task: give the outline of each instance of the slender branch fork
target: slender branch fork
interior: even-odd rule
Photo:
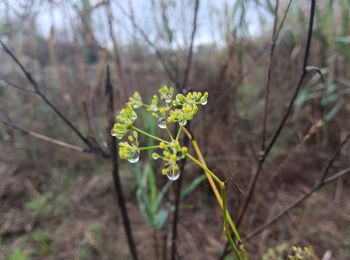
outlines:
[[[272,70],[272,66],[276,41],[276,32],[277,28],[278,16],[279,0],[276,0],[275,14],[271,44],[269,62],[267,77],[267,80],[265,88],[264,109],[263,117],[262,130],[262,139],[261,150],[265,150],[265,145],[267,121],[268,110],[269,100],[269,93],[271,78]]]
[[[14,123],[10,122],[0,119],[0,122],[5,125],[14,129],[22,133],[23,134],[28,135],[41,140],[60,146],[66,148],[80,152],[88,153],[91,152],[81,147],[67,143],[63,141],[58,140],[44,135],[30,130],[24,128]]]
[[[297,207],[314,193],[324,186],[329,184],[346,175],[350,173],[350,167],[347,168],[335,174],[330,177],[326,178],[329,171],[335,161],[341,150],[344,145],[349,141],[350,137],[350,133],[349,132],[343,141],[342,141],[329,161],[321,174],[321,176],[314,186],[306,193],[296,200],[286,208],[279,213],[274,216],[273,218],[250,233],[242,241],[247,241],[251,239],[259,234],[264,230],[269,227],[280,219],[284,216],[291,210]]]
[[[168,63],[162,53],[155,44],[155,43],[151,41],[147,34],[136,22],[136,21],[132,7],[132,3],[130,1],[130,10],[131,8],[130,14],[126,12],[126,10],[116,1],[118,5],[118,7],[122,14],[128,18],[131,22],[134,29],[138,31],[141,36],[146,42],[155,52],[155,53],[162,65],[164,70],[168,77],[177,87],[179,90],[179,83],[175,76],[174,76]]]
[[[6,121],[0,119],[0,122],[23,133],[56,145],[81,152],[93,153],[104,157],[105,158],[111,158],[113,166],[113,176],[117,198],[122,217],[123,224],[125,231],[132,259],[137,260],[138,258],[136,247],[132,234],[130,222],[124,197],[118,168],[118,161],[117,148],[115,139],[112,135],[111,138],[110,153],[106,152],[97,144],[93,143],[82,134],[79,129],[75,127],[69,119],[54,105],[40,89],[39,85],[29,72],[15,55],[0,39],[0,44],[6,52],[18,66],[24,74],[32,86],[35,94],[37,94],[76,135],[87,145],[88,149],[66,143],[26,129],[15,124],[9,119]],[[106,94],[109,98],[108,106],[109,116],[109,129],[113,128],[114,120],[114,103],[113,88],[110,81],[109,67],[107,68],[106,87]],[[14,87],[22,90],[24,88],[5,80],[6,83]]]
[[[310,50],[313,28],[314,17],[315,11],[315,0],[311,0],[310,16],[309,23],[307,38],[305,52],[303,61],[302,72],[298,82],[288,106],[287,110],[284,115],[280,123],[271,140],[266,149],[262,151],[262,157],[260,158],[258,167],[251,184],[248,193],[246,201],[241,212],[240,212],[237,224],[239,226],[243,219],[248,206],[252,198],[257,181],[261,173],[262,167],[268,155],[271,150],[284,127],[289,116],[292,111],[295,101],[300,90],[303,82],[308,72],[307,67],[307,63]]]
[[[122,185],[119,173],[118,156],[118,152],[116,138],[110,134],[111,138],[110,141],[111,157],[113,168],[113,172],[112,172],[116,193],[118,202],[122,217],[123,224],[130,252],[133,260],[137,260],[138,256],[136,247],[133,236],[125,200],[124,195],[122,188]],[[113,87],[111,83],[109,67],[107,65],[107,72],[105,86],[106,95],[109,97],[107,111],[109,111],[109,129],[112,129],[114,124],[114,94]]]
[[[39,86],[37,82],[26,68],[13,52],[5,45],[0,38],[0,44],[7,55],[8,54],[11,58],[17,65],[26,77],[29,82],[32,86],[36,94],[54,111],[57,115],[82,141],[92,152],[100,155],[106,158],[110,155],[99,146],[92,142],[82,134],[78,128],[74,126],[72,122],[54,105],[42,91]]]
[[[174,260],[176,259],[177,247],[177,238],[178,234],[177,229],[179,220],[180,208],[180,198],[182,183],[183,173],[180,177],[176,186],[175,195],[175,208],[172,226],[171,243],[171,259]],[[197,30],[197,21],[200,2],[199,0],[195,0],[194,13],[192,25],[192,30],[189,49],[188,53],[187,60],[183,81],[181,86],[182,90],[186,89],[189,77],[191,66],[192,65],[193,47],[195,37]],[[180,172],[184,172],[185,167],[187,160],[187,156],[182,161],[180,167]],[[186,135],[183,140],[183,145],[187,147],[189,143],[189,139]],[[176,136],[177,140],[183,128],[180,127]],[[190,121],[187,127],[190,128]]]
[[[289,116],[293,108],[294,104],[303,82],[310,68],[307,64],[311,43],[315,10],[315,0],[311,0],[310,14],[307,38],[305,52],[303,62],[302,72],[286,112],[283,117],[278,127],[266,149],[267,150],[262,150],[263,154],[259,162],[258,168],[251,183],[246,201],[242,210],[239,215],[237,226],[241,224],[245,213],[251,200],[256,184],[266,158],[276,141],[284,127]],[[291,210],[298,206],[315,192],[324,186],[333,182],[349,173],[350,173],[350,168],[347,168],[337,173],[330,177],[326,178],[328,173],[341,149],[350,138],[350,134],[348,134],[344,140],[338,147],[324,169],[319,180],[308,192],[299,198],[282,211],[275,216],[270,220],[246,236],[243,240],[245,242],[260,234],[265,229],[269,227],[283,217]],[[228,245],[226,245],[225,249],[220,258],[221,259],[231,251],[228,249]],[[265,117],[267,112],[266,105],[265,106]],[[262,146],[264,149],[264,139],[262,142]],[[281,26],[280,26],[277,32],[280,32]],[[288,11],[290,4],[289,2],[287,9]],[[274,38],[276,41],[278,34]],[[285,15],[283,19],[285,19]],[[265,118],[264,123],[265,125]]]

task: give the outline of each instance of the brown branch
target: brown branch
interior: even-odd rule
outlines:
[[[107,110],[109,113],[108,117],[109,119],[109,127],[107,133],[110,137],[110,149],[111,157],[113,168],[112,172],[116,194],[122,218],[124,228],[127,239],[128,246],[133,260],[137,260],[138,258],[136,247],[133,237],[129,218],[123,191],[122,189],[122,185],[119,173],[118,154],[117,142],[115,137],[110,134],[110,129],[112,129],[114,124],[114,113],[115,109],[114,104],[114,94],[113,87],[111,83],[109,67],[107,65],[107,72],[105,86],[105,91],[107,98],[108,96]]]
[[[269,98],[270,88],[272,69],[272,65],[274,54],[276,42],[278,35],[276,35],[278,16],[279,0],[276,0],[275,15],[273,28],[271,44],[270,51],[269,63],[267,75],[267,81],[265,86],[264,103],[263,121],[262,126],[262,130],[261,139],[262,137],[261,150],[264,151],[265,149],[266,135],[267,119],[269,103]]]
[[[123,69],[122,61],[119,50],[119,45],[118,47],[117,41],[115,37],[113,25],[113,14],[111,8],[111,4],[109,1],[106,7],[107,18],[108,22],[109,34],[112,41],[116,68],[118,77],[118,81],[120,86],[122,89],[122,100],[126,100],[127,96],[127,85],[125,81],[125,75]]]
[[[186,156],[181,162],[180,167],[180,172],[181,174],[176,186],[175,197],[175,207],[173,220],[172,224],[171,245],[171,259],[174,260],[176,259],[177,247],[177,238],[178,234],[177,229],[179,220],[181,193],[183,174],[187,160]],[[186,90],[189,74],[192,62],[193,46],[194,39],[197,27],[197,18],[200,1],[198,0],[195,1],[194,14],[192,32],[191,37],[189,51],[187,59],[187,63],[185,71],[184,78],[181,88],[182,90]],[[187,147],[189,143],[189,140],[186,135],[183,140],[183,146]],[[188,128],[190,128],[190,121],[188,124]]]
[[[284,10],[284,14],[279,26],[275,35],[276,35],[276,38],[273,40],[276,42],[282,28],[286,19],[287,15],[289,12],[289,10],[293,0],[289,0],[288,4],[285,11]]]
[[[10,81],[4,77],[2,76],[0,76],[0,80],[4,81],[6,84],[14,88],[27,93],[36,94],[36,92],[32,90],[28,89],[25,88],[11,81]]]
[[[289,206],[273,217],[271,220],[264,224],[259,227],[252,232],[247,235],[243,240],[243,241],[247,241],[260,234],[261,232],[275,223],[288,213],[290,211],[298,206],[308,198],[315,192],[317,191],[324,186],[328,185],[329,184],[350,173],[350,167],[349,167],[345,169],[324,180],[317,185],[315,186],[302,196],[299,198]]]
[[[308,29],[305,51],[303,61],[302,68],[302,72],[287,109],[279,125],[266,149],[267,150],[262,150],[259,154],[259,163],[256,171],[251,183],[250,183],[247,197],[242,209],[239,213],[237,223],[237,229],[241,224],[245,214],[250,203],[259,177],[261,173],[263,165],[270,151],[271,150],[285,125],[288,118],[294,106],[295,101],[300,90],[303,82],[307,74],[307,63],[309,55],[311,43],[313,28],[314,19],[315,11],[315,0],[311,0],[310,13]],[[230,252],[228,243],[226,243],[224,250],[220,257],[222,259]],[[284,24],[285,15],[282,21]],[[288,7],[286,11],[290,10],[288,5]],[[280,25],[279,32],[282,28]]]
[[[191,68],[193,52],[193,48],[194,38],[196,33],[197,27],[197,19],[200,1],[198,0],[195,1],[194,14],[193,23],[190,43],[189,52],[187,58],[187,62],[185,71],[184,75],[184,79],[180,88],[186,88],[189,76],[189,73]]]
[[[32,86],[38,96],[56,113],[58,117],[62,119],[65,124],[86,144],[93,153],[96,153],[101,155],[106,158],[109,156],[102,148],[92,143],[83,135],[61,111],[55,106],[41,90],[37,81],[33,78],[31,74],[24,66],[21,62],[11,50],[3,43],[1,39],[0,40],[0,44],[3,48],[6,53],[8,54],[21,70],[26,77],[29,82]]]
[[[319,183],[320,184],[322,184],[326,178],[329,171],[337,157],[341,151],[341,150],[345,144],[349,141],[350,137],[350,133],[349,132],[341,143],[340,143],[335,152],[324,169],[324,170],[321,175],[321,177]]]
[[[338,146],[336,150],[324,168],[319,179],[313,187],[306,193],[297,199],[291,204],[286,208],[276,215],[270,220],[256,229],[252,232],[247,235],[243,240],[245,242],[258,235],[264,230],[266,229],[286,215],[290,211],[298,206],[308,198],[314,193],[323,187],[329,184],[350,173],[350,167],[347,168],[331,176],[332,177],[325,178],[335,161],[341,150],[344,146],[350,139],[350,133],[348,133],[342,142]],[[224,252],[226,254],[230,251],[228,250]]]
[[[177,259],[176,254],[177,256],[177,230],[179,219],[180,203],[181,197],[181,193],[182,181],[184,173],[185,167],[187,161],[187,157],[186,157],[181,161],[180,168],[180,172],[181,174],[179,179],[177,182],[175,194],[175,205],[174,216],[172,225],[171,244],[171,260],[173,260]],[[188,147],[190,139],[185,135],[182,146],[187,147]],[[188,122],[187,129],[189,132],[190,130],[190,122]]]
[[[207,113],[209,113],[213,111],[215,107],[221,103],[233,89],[242,83],[245,78],[255,71],[257,65],[265,55],[267,52],[266,53],[267,46],[264,46],[258,54],[254,59],[254,63],[245,71],[233,84],[220,94],[221,95],[212,102],[211,103],[211,108],[208,109]],[[218,80],[223,77],[225,76],[223,75],[224,76],[219,76]],[[226,73],[224,72],[223,72],[224,74]]]
[[[147,35],[147,34],[136,22],[136,21],[133,10],[131,10],[131,13],[129,14],[124,10],[122,6],[118,4],[119,9],[122,13],[125,16],[131,21],[133,26],[135,30],[139,32],[139,33],[145,41],[155,52],[155,53],[162,65],[164,70],[168,77],[178,89],[179,83],[178,81],[171,71],[171,69],[169,68],[166,60],[161,52],[155,44],[155,43],[151,41]],[[132,9],[132,6],[130,2],[130,8]]]
[[[301,88],[304,80],[307,74],[307,63],[309,55],[311,43],[313,28],[314,17],[315,11],[315,0],[311,0],[310,16],[308,30],[307,38],[304,57],[303,61],[302,72],[287,109],[279,125],[265,151],[262,151],[263,153],[259,161],[258,167],[251,184],[249,190],[246,201],[241,212],[240,212],[237,224],[238,227],[240,225],[243,219],[245,213],[251,200],[258,179],[261,173],[262,167],[265,161],[267,156],[274,145],[281,132],[284,127],[289,116],[293,109],[294,103]]]
[[[80,152],[87,153],[91,153],[91,151],[89,151],[81,147],[64,142],[41,134],[24,128],[18,125],[11,122],[0,119],[0,122],[5,125],[22,133],[23,134],[28,135],[41,140],[57,145],[62,147]]]

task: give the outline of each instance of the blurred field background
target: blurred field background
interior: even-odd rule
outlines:
[[[208,162],[208,166],[223,179],[231,177],[245,194],[258,164],[264,108],[264,90],[267,78],[276,1],[271,0],[178,0],[120,0],[3,0],[0,4],[0,38],[31,73],[48,99],[79,129],[90,143],[107,152],[110,138],[108,99],[105,92],[106,66],[110,68],[116,107],[115,116],[134,91],[138,91],[145,97],[150,97],[163,85],[209,92],[208,104],[200,110],[191,127]],[[35,92],[25,75],[4,51],[0,52],[0,259],[131,259],[114,190],[111,160],[95,154],[67,149],[37,138],[37,134],[81,147],[88,148]],[[296,99],[292,113],[265,163],[253,197],[240,230],[244,236],[272,217],[312,187],[350,128],[350,0],[318,0],[316,7],[314,27],[308,65],[317,66],[320,72],[308,74]],[[252,259],[261,259],[270,248],[283,244],[288,245],[311,246],[320,259],[350,259],[350,177],[346,176],[321,189],[275,224],[245,244]],[[119,171],[132,229],[140,259],[170,259],[171,237],[175,198],[176,182],[170,183],[160,172],[160,168],[145,152],[136,166],[119,160]],[[226,242],[222,227],[222,216],[202,172],[189,162],[183,174],[178,232],[177,259],[218,259]],[[267,121],[267,140],[271,139],[286,110],[300,75],[308,26],[310,0],[279,0],[278,25],[289,8],[276,41],[271,73],[270,96]],[[329,171],[335,173],[349,166],[350,146],[346,143]],[[244,199],[232,188],[228,195],[233,217]],[[138,119],[139,124],[154,132],[153,121],[145,116]],[[160,206],[148,212],[154,193],[160,198]]]

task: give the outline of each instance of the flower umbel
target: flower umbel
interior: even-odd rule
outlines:
[[[178,141],[181,133],[181,128],[185,126],[187,122],[193,119],[198,110],[198,106],[206,104],[208,96],[207,92],[203,93],[199,92],[190,92],[186,95],[180,94],[176,95],[176,99],[173,101],[174,93],[174,88],[166,86],[159,88],[159,96],[154,94],[149,104],[143,103],[142,98],[139,92],[134,93],[116,118],[117,122],[114,126],[111,133],[119,139],[121,139],[128,135],[127,140],[119,143],[119,154],[121,159],[126,159],[133,164],[139,160],[140,150],[157,149],[161,150],[152,154],[152,159],[162,159],[164,162],[164,166],[162,169],[162,174],[167,175],[170,180],[177,180],[180,175],[178,161],[183,159],[187,153],[187,147],[182,147]],[[171,139],[169,142],[135,127],[134,123],[137,118],[137,114],[135,110],[144,106],[148,112],[157,120],[158,127],[167,131]],[[138,136],[138,132],[159,141],[159,145],[146,147],[139,147]],[[180,127],[175,139],[170,133],[169,128],[171,123],[177,123]],[[128,134],[132,129],[132,134]]]
[[[142,100],[142,98],[139,92],[135,92],[132,97],[129,98],[129,104],[135,109],[139,108],[143,105]]]
[[[179,178],[180,172],[179,161],[186,157],[203,170],[207,179],[222,210],[224,221],[224,229],[230,245],[237,259],[247,259],[245,250],[236,227],[227,209],[226,200],[226,193],[225,182],[219,179],[212,171],[208,169],[202,154],[196,141],[190,131],[185,127],[186,123],[194,118],[198,111],[198,106],[207,104],[208,93],[195,92],[191,92],[185,95],[181,94],[176,95],[175,101],[173,100],[174,92],[174,88],[165,86],[159,90],[159,95],[154,95],[149,104],[143,103],[141,95],[136,91],[116,118],[117,122],[113,128],[111,134],[119,139],[121,139],[128,135],[127,140],[119,143],[119,154],[122,159],[126,159],[132,163],[138,162],[140,155],[140,151],[146,150],[157,149],[157,151],[152,153],[153,160],[161,159],[163,161],[162,174],[167,176],[169,180],[175,181]],[[137,114],[135,110],[141,107],[145,107],[152,117],[157,120],[157,125],[170,138],[167,140],[163,139],[135,126],[134,123],[137,118]],[[193,148],[197,155],[197,158],[189,153],[187,147],[182,147],[179,142],[181,134],[186,134],[191,141]],[[153,145],[139,148],[138,133],[154,140],[158,141],[157,145]],[[172,124],[176,124],[178,131],[174,138],[170,128]],[[220,196],[219,188],[222,191]],[[231,233],[234,237],[233,239]]]

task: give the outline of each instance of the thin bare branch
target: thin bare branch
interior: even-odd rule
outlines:
[[[108,99],[107,106],[107,110],[109,113],[108,117],[109,123],[109,128],[107,133],[110,137],[110,149],[111,157],[113,168],[112,172],[114,183],[116,193],[119,206],[122,217],[123,224],[130,252],[133,260],[137,260],[138,256],[136,246],[133,238],[132,231],[129,218],[123,191],[120,177],[119,173],[118,152],[117,144],[115,136],[110,135],[110,129],[112,129],[114,124],[114,113],[115,109],[114,102],[114,94],[113,87],[111,83],[109,67],[107,65],[107,72],[105,84],[105,92]]]
[[[10,81],[4,77],[2,76],[0,76],[0,80],[4,81],[6,84],[14,88],[27,93],[36,94],[36,92],[32,90],[28,89],[25,88],[11,81]]]
[[[269,102],[270,85],[271,81],[272,67],[273,60],[275,47],[276,43],[276,39],[278,38],[278,35],[276,35],[278,16],[279,0],[276,0],[275,15],[273,28],[271,44],[270,51],[269,63],[267,75],[267,81],[265,86],[264,103],[263,121],[262,126],[262,130],[261,139],[262,137],[261,150],[263,151],[265,150],[266,134],[267,121]]]
[[[178,88],[179,84],[178,80],[176,78],[173,74],[165,58],[159,49],[155,44],[155,43],[151,41],[147,34],[136,22],[136,21],[133,10],[132,11],[132,6],[130,3],[130,7],[131,9],[130,14],[125,11],[123,7],[119,4],[118,3],[118,7],[122,14],[127,17],[131,21],[134,28],[141,36],[148,45],[154,50],[156,55],[161,63],[165,72],[174,85]]]
[[[322,184],[326,178],[331,167],[341,151],[344,145],[349,141],[350,137],[350,133],[348,133],[344,139],[337,148],[335,152],[324,169],[324,170],[321,175],[321,177],[319,183],[320,184]]]
[[[0,119],[0,122],[5,125],[22,133],[23,134],[28,135],[41,140],[57,145],[62,147],[80,152],[87,153],[91,153],[91,151],[89,151],[81,147],[64,142],[41,134],[24,128],[14,123],[10,122]]]
[[[127,85],[125,80],[125,76],[123,68],[122,61],[120,54],[119,48],[116,37],[115,36],[113,24],[114,17],[111,8],[111,4],[109,1],[108,4],[104,7],[106,7],[106,10],[108,22],[109,34],[112,41],[115,61],[116,70],[118,77],[118,82],[122,90],[122,99],[126,101],[127,95]]]
[[[289,206],[273,217],[271,220],[264,224],[259,227],[252,232],[247,235],[243,240],[243,241],[247,241],[260,234],[261,232],[275,223],[283,217],[290,211],[298,206],[308,198],[315,192],[317,191],[324,186],[328,185],[329,184],[350,173],[350,167],[347,168],[341,171],[326,179],[311,189],[306,193],[299,198]]]
[[[29,82],[38,96],[56,113],[58,117],[62,119],[65,124],[87,145],[92,152],[97,153],[101,155],[106,158],[108,157],[108,154],[100,147],[92,143],[83,135],[61,111],[55,106],[41,90],[37,81],[33,78],[31,74],[24,66],[14,53],[5,45],[1,39],[0,40],[0,44],[3,48],[6,53],[8,54],[21,70],[26,77]]]
[[[251,201],[257,182],[262,170],[265,160],[280,134],[285,125],[288,118],[294,106],[295,101],[300,90],[303,82],[307,74],[307,63],[309,55],[310,49],[313,30],[314,17],[315,13],[315,0],[311,0],[309,21],[307,37],[305,50],[302,67],[302,72],[287,109],[279,125],[266,149],[261,151],[261,155],[259,152],[259,163],[256,171],[251,183],[250,184],[248,194],[242,209],[238,214],[237,227],[239,228],[243,220],[244,216]],[[222,259],[230,252],[228,249],[228,243],[227,243],[220,257]],[[287,11],[290,10],[288,6]],[[277,30],[280,31],[280,28]]]
[[[261,173],[262,167],[265,161],[267,156],[271,150],[280,134],[285,125],[288,118],[294,106],[294,103],[301,88],[304,80],[307,74],[307,63],[309,55],[311,43],[313,28],[314,17],[315,11],[315,0],[311,0],[310,16],[308,30],[307,38],[304,57],[303,61],[302,72],[289,104],[287,110],[284,115],[279,125],[266,149],[262,152],[258,167],[251,184],[249,190],[246,201],[241,212],[240,212],[237,225],[239,226],[241,223],[248,206],[250,202],[258,179]]]
[[[183,80],[182,85],[180,88],[186,88],[189,76],[189,73],[191,68],[193,52],[193,45],[196,32],[197,28],[197,19],[200,1],[198,0],[196,0],[195,3],[194,12],[194,16],[192,26],[192,30],[190,44],[189,50],[187,58],[187,62]]]

